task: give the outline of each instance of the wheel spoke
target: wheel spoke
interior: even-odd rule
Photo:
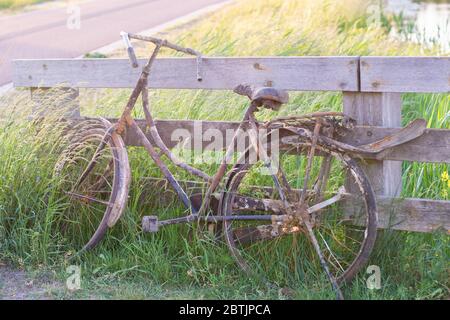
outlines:
[[[336,195],[326,200],[316,204],[312,206],[307,209],[308,213],[313,213],[323,209],[341,200],[343,196],[345,193],[345,188],[343,187],[341,187]]]
[[[90,202],[95,202],[103,204],[109,207],[112,207],[113,205],[113,204],[106,201],[101,200],[96,198],[85,195],[80,194],[72,192],[66,192],[69,196],[83,200],[86,200]]]
[[[331,283],[334,290],[335,290],[337,297],[338,300],[344,300],[343,295],[337,282],[333,275],[331,273],[323,255],[319,245],[317,239],[314,234],[312,227],[309,221],[305,220],[304,223],[308,232],[307,233],[318,256],[321,264]]]
[[[318,233],[322,240],[325,245],[325,246],[330,254],[330,255],[335,261],[338,265],[342,272],[345,272],[345,270],[341,265],[341,264],[337,258],[336,258],[327,242],[320,231],[318,231]],[[335,265],[333,263],[333,266],[337,269]],[[330,263],[332,262],[328,260]]]
[[[306,167],[304,179],[303,186],[299,202],[301,206],[304,202],[306,197],[306,191],[308,188],[308,184],[312,167],[313,158],[315,153],[316,146],[319,133],[321,126],[320,122],[317,122],[314,129],[312,141],[310,149],[308,156],[307,167]]]
[[[327,228],[326,228],[322,230],[326,231],[333,239],[333,240],[343,248],[350,252],[351,253],[356,256],[358,254],[355,252],[346,245],[339,240],[338,239],[331,229]],[[347,236],[346,237],[357,243],[361,244],[361,242],[351,238]]]

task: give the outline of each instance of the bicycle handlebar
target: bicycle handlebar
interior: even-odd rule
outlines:
[[[138,68],[138,62],[133,48],[131,44],[130,39],[134,39],[144,41],[151,42],[156,45],[162,47],[166,47],[170,49],[190,55],[196,56],[197,60],[197,80],[202,82],[201,68],[202,54],[194,49],[182,47],[178,45],[171,43],[166,40],[161,39],[149,36],[145,36],[136,34],[127,33],[123,31],[120,33],[127,48],[128,55],[131,63],[134,68]]]
[[[129,34],[125,32],[121,32],[120,34],[123,40],[125,45],[127,48],[128,57],[129,57],[131,64],[133,68],[137,68],[139,66],[134,50],[132,46],[129,38]]]
[[[155,45],[159,45],[162,47],[166,47],[176,51],[199,57],[203,56],[202,55],[201,53],[193,49],[189,48],[182,47],[178,45],[171,43],[166,40],[161,39],[149,36],[145,36],[136,34],[132,34],[128,33],[128,37],[134,39],[150,42],[154,43]]]

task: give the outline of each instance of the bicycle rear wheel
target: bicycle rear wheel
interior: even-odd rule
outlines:
[[[74,127],[69,135],[69,141],[68,145],[59,158],[55,167],[55,174],[57,178],[58,188],[61,198],[65,205],[59,223],[59,230],[66,240],[69,247],[78,251],[92,249],[101,241],[109,227],[113,226],[122,214],[126,206],[130,179],[130,170],[126,148],[122,138],[113,131],[111,123],[104,119],[91,119],[80,123]]]

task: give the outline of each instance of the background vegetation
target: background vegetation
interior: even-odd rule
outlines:
[[[33,4],[44,2],[50,0],[0,0],[0,10],[5,9],[14,9],[21,8],[28,5]]]
[[[133,173],[132,189],[128,209],[119,225],[96,250],[77,262],[83,269],[83,290],[75,293],[56,292],[63,297],[88,297],[94,289],[104,297],[135,298],[284,298],[281,293],[240,274],[225,248],[206,239],[188,241],[188,226],[171,227],[155,235],[142,235],[139,224],[142,215],[157,212],[165,216],[181,214],[177,203],[168,207],[160,204],[159,191],[148,188],[148,177],[159,174],[138,149],[129,148]],[[435,55],[440,52],[438,47],[427,47],[390,37],[388,31],[396,21],[384,14],[378,24],[366,13],[367,1],[247,0],[227,7],[185,28],[170,30],[161,35],[170,40],[199,50],[206,55],[216,56],[272,55],[281,56],[330,55]],[[49,271],[55,273],[57,278],[63,279],[69,253],[52,225],[63,206],[54,195],[53,167],[59,151],[57,144],[59,129],[48,119],[40,129],[26,120],[30,108],[29,93],[16,92],[0,101],[7,109],[0,107],[0,240],[0,261],[34,271]],[[445,233],[421,234],[386,230],[381,232],[370,263],[380,265],[382,273],[382,289],[371,291],[366,288],[364,271],[345,290],[346,297],[361,299],[436,299],[449,297],[449,238]],[[158,118],[218,120],[237,120],[241,118],[247,100],[228,92],[156,90],[151,92],[152,109]],[[449,200],[448,164],[403,163],[403,196]],[[404,94],[403,124],[419,116],[427,119],[429,128],[450,128],[450,98],[448,94]],[[81,91],[82,112],[86,115],[118,116],[130,91],[103,89]],[[278,115],[295,114],[321,110],[342,110],[342,94],[333,92],[295,93],[290,102]],[[292,284],[295,298],[335,298],[327,281],[305,280]],[[149,47],[139,45],[138,55],[149,55]],[[262,112],[260,119],[274,117],[274,113]],[[143,116],[138,109],[135,116]]]

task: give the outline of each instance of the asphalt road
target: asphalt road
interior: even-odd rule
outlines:
[[[74,58],[120,39],[119,31],[137,32],[152,28],[210,5],[222,2],[224,0],[93,0],[81,2],[75,6],[62,6],[57,8],[42,10],[37,10],[15,15],[0,17],[0,85],[10,82],[12,77],[12,60],[24,58]]]

